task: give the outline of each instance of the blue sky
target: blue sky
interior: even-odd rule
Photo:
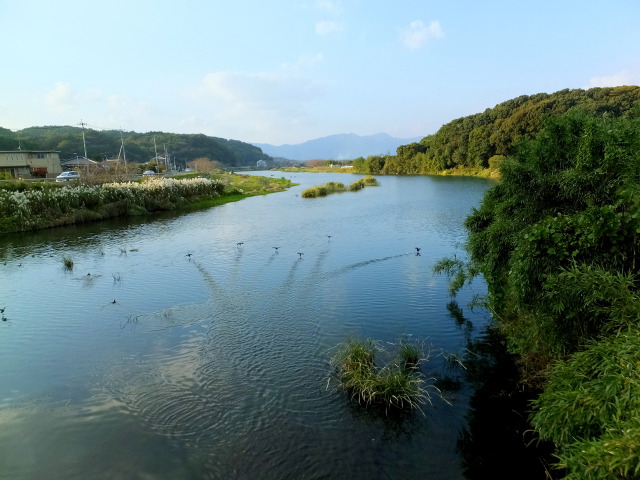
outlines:
[[[318,0],[224,1],[212,0],[152,1],[0,0],[0,41],[3,47],[0,81],[0,127],[16,130],[30,126],[87,124],[90,128],[145,132],[199,133],[249,142],[291,144],[338,133],[373,134],[383,132],[402,138],[429,135],[451,120],[480,111],[517,96],[577,88],[640,84],[640,0],[540,0],[533,2],[458,0]]]

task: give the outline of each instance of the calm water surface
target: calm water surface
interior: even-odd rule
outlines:
[[[302,199],[301,190],[332,180],[348,184],[360,176],[345,174],[278,174],[301,184],[283,193],[257,197],[195,213],[106,222],[0,238],[0,303],[7,321],[0,322],[0,477],[10,479],[218,478],[277,479],[464,479],[461,456],[455,447],[468,410],[471,387],[465,386],[440,398],[432,390],[432,404],[407,417],[389,419],[351,404],[342,392],[326,386],[332,348],[347,337],[371,337],[382,342],[396,342],[406,334],[430,351],[430,360],[422,369],[427,378],[444,373],[443,353],[463,352],[468,334],[449,314],[446,279],[430,273],[434,262],[445,255],[463,255],[458,246],[466,239],[462,221],[492,183],[483,179],[435,177],[379,177],[380,186],[318,199]],[[464,309],[464,315],[479,327],[487,321],[485,314]],[[479,282],[458,299],[461,306],[485,287]],[[63,255],[74,260],[73,272],[64,271]]]

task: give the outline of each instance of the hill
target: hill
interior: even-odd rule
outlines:
[[[360,173],[375,174],[431,174],[454,168],[481,169],[498,164],[501,159],[514,153],[516,148],[522,141],[535,138],[542,129],[547,119],[575,110],[580,110],[595,116],[607,115],[613,117],[640,117],[640,86],[623,86],[621,87],[563,90],[551,94],[541,93],[529,96],[525,95],[503,102],[480,113],[456,119],[442,126],[435,134],[425,137],[420,141],[399,147],[396,156],[376,157],[355,160],[354,169]]]
[[[259,160],[264,160],[269,166],[274,160],[255,146],[244,142],[197,134],[179,134],[160,132],[152,132],[142,133],[113,130],[100,131],[91,129],[84,129],[88,157],[95,160],[117,157],[123,142],[127,161],[145,163],[156,157],[156,146],[159,155],[164,155],[165,148],[177,165],[183,167],[189,162],[197,158],[208,158],[229,167],[255,166]],[[74,158],[79,155],[84,157],[84,148],[81,128],[69,126],[46,126],[25,128],[16,132],[0,127],[0,150],[14,150],[19,148],[31,150],[58,150],[62,159]]]
[[[307,141],[300,144],[286,144],[278,146],[259,143],[252,144],[270,156],[302,161],[319,159],[320,160],[350,160],[360,157],[366,156],[391,154],[395,153],[398,146],[419,140],[420,137],[413,139],[405,139],[395,138],[383,133],[364,136],[352,134],[338,134]]]

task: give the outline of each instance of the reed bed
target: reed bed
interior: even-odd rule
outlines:
[[[403,340],[396,348],[395,354],[388,352],[375,340],[368,338],[364,340],[356,339],[348,339],[338,345],[330,361],[334,370],[328,381],[334,380],[342,390],[346,391],[354,401],[366,407],[382,407],[386,414],[396,411],[419,409],[421,404],[432,401],[425,387],[425,381],[420,371],[420,363],[423,359],[422,351],[418,346]]]
[[[119,182],[96,185],[77,184],[72,186],[47,184],[27,185],[23,182],[16,182],[0,190],[0,233],[24,231],[111,217],[174,209],[201,198],[219,197],[224,191],[224,186],[220,181],[201,178],[182,180],[166,178],[155,178],[146,181],[138,182]]]

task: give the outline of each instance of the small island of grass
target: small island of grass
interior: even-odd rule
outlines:
[[[301,193],[303,198],[312,198],[325,196],[332,193],[340,193],[348,191],[354,192],[360,190],[366,186],[378,186],[379,184],[376,178],[370,175],[366,176],[366,177],[356,180],[347,187],[342,182],[329,182],[323,185],[315,186],[305,190]]]

